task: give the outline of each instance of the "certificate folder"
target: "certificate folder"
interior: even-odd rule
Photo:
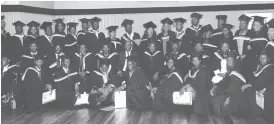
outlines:
[[[178,92],[174,92],[173,95],[173,103],[177,105],[192,105],[192,93],[190,92],[184,92],[183,95],[179,95],[181,94]]]
[[[42,104],[47,104],[48,103],[56,100],[56,89],[51,90],[53,91],[48,91],[43,93],[42,96]]]

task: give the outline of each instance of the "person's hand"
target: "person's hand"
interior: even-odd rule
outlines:
[[[224,101],[224,106],[227,106],[230,102],[230,97],[226,98],[225,103]]]
[[[76,96],[77,98],[81,98],[81,94],[78,92],[76,92]]]
[[[51,84],[47,84],[46,87],[47,90],[51,91],[52,89],[52,85]]]
[[[225,73],[218,73],[217,75],[224,78],[226,75]]]
[[[245,84],[241,87],[241,91],[244,92],[246,88],[247,89],[248,87],[252,87],[252,85],[250,84]]]
[[[79,72],[79,75],[82,77],[80,78],[84,78],[86,74],[85,72]]]
[[[251,45],[248,45],[247,48],[249,50],[251,50]]]
[[[153,76],[153,80],[156,81],[158,80],[159,72],[156,72]]]

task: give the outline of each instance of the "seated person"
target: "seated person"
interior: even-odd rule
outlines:
[[[211,56],[204,51],[204,47],[202,43],[201,42],[197,42],[194,47],[194,52],[197,52],[201,54],[202,59],[202,63],[201,64],[205,66],[209,67],[211,63]]]
[[[61,67],[62,61],[62,60],[65,55],[63,52],[63,49],[61,45],[60,44],[56,44],[54,47],[54,52],[55,53],[48,55],[47,65],[48,64],[50,69],[53,70],[56,68],[57,68]]]
[[[29,48],[29,52],[26,53],[22,55],[21,59],[21,63],[20,68],[22,73],[29,67],[33,67],[34,65],[34,58],[37,56],[42,56],[42,53],[41,55],[39,51],[38,53],[38,47],[36,43],[37,42],[31,42]]]

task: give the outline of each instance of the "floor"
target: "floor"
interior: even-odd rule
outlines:
[[[84,107],[80,107],[69,109],[59,109],[46,107],[42,107],[39,111],[29,114],[20,110],[12,110],[8,108],[2,108],[1,113],[3,114],[1,115],[2,119],[1,120],[2,124],[205,124],[198,121],[201,119],[193,114],[180,113],[176,112],[166,112],[148,111],[132,110],[124,108],[125,109],[118,109],[109,111],[105,111],[98,109],[92,109]],[[228,117],[225,119],[218,117],[208,116],[208,120],[209,120],[207,124],[266,124],[263,119],[257,118],[249,119],[245,119],[232,117]]]

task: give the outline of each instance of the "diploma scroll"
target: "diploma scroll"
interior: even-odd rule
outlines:
[[[192,105],[192,93],[190,92],[184,92],[183,96],[182,94],[181,96],[179,92],[174,92],[173,95],[173,103],[179,105]]]
[[[43,93],[42,96],[42,104],[47,104],[48,103],[56,100],[56,89],[51,90],[53,91],[48,91]]]
[[[114,100],[115,104],[115,108],[126,108],[126,91],[115,91],[115,99]]]

